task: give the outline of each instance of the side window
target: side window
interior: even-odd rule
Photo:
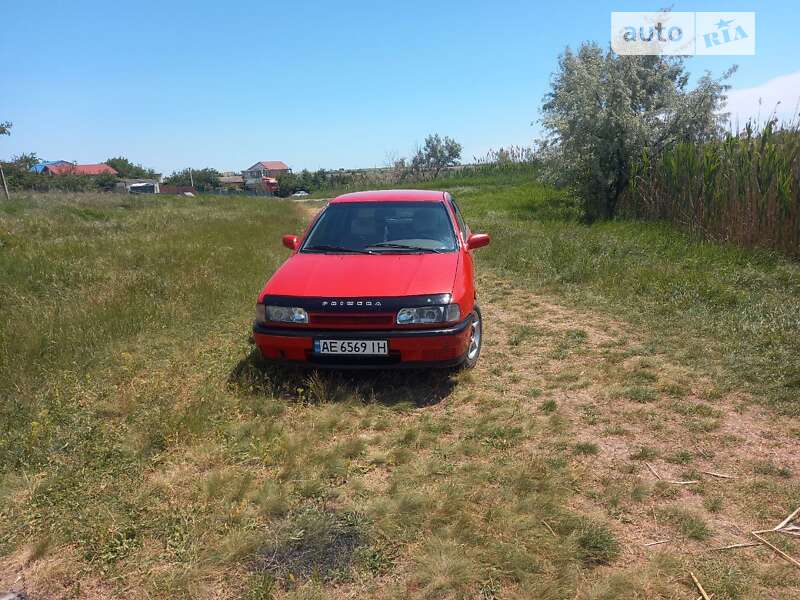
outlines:
[[[457,203],[452,197],[451,200],[454,210],[460,231],[461,231],[462,239],[466,240],[469,234],[469,232]]]

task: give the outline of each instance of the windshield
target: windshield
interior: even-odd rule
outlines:
[[[456,249],[453,227],[443,204],[439,202],[416,202],[412,201],[390,202],[372,202],[335,203],[328,206],[320,217],[301,248],[301,252],[360,253],[391,253],[448,252]]]

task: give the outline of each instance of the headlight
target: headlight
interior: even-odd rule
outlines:
[[[460,308],[458,304],[449,304],[447,305],[403,308],[398,311],[396,320],[397,324],[403,325],[412,324],[425,324],[455,321],[460,320]]]
[[[264,305],[257,306],[257,319],[262,310],[264,314],[264,320],[267,321],[293,323],[308,323],[308,314],[303,308],[297,307],[291,307]]]

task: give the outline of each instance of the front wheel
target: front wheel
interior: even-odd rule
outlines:
[[[466,358],[460,367],[464,369],[471,369],[477,364],[480,354],[482,343],[482,318],[479,306],[476,303],[474,311],[473,320],[470,326],[470,332],[469,343]]]

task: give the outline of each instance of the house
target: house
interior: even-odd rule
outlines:
[[[231,173],[224,173],[219,179],[221,187],[230,190],[240,190],[244,189],[245,181],[243,175],[235,175]]]
[[[30,167],[30,172],[41,174],[46,167],[52,165],[71,165],[72,163],[63,160],[49,161],[45,161],[43,160],[38,163]]]
[[[117,171],[105,163],[95,164],[86,164],[82,165],[71,163],[58,162],[60,163],[49,164],[45,165],[41,172],[47,174],[56,176],[69,175],[96,176],[104,174],[117,175]]]
[[[277,177],[282,174],[290,173],[291,169],[282,161],[260,161],[243,171],[244,185],[245,189],[261,191],[268,193],[274,193],[277,189]]]
[[[263,177],[276,177],[281,174],[289,173],[291,170],[283,161],[259,161],[241,173],[246,180],[250,180],[254,179],[259,180]]]

